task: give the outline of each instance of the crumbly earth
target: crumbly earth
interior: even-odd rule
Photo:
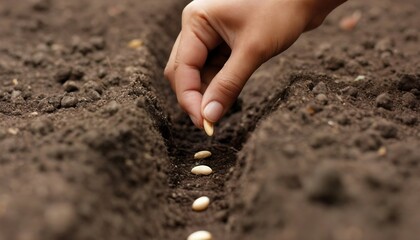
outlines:
[[[179,108],[168,84],[162,76],[162,70],[179,28],[181,10],[188,1],[152,0],[67,1],[37,0],[22,1],[2,0],[0,7],[0,154],[0,239],[34,240],[43,239],[186,239],[189,233],[200,229],[210,230],[216,239],[317,239],[348,240],[417,239],[420,233],[420,212],[418,208],[420,183],[420,53],[419,42],[420,2],[414,0],[350,1],[335,11],[318,30],[304,34],[288,51],[261,67],[252,77],[234,107],[216,127],[215,137],[211,138],[192,126],[188,118]],[[362,19],[353,31],[339,29],[340,20],[356,11],[362,12]],[[204,194],[212,200],[206,212],[193,212],[190,207],[194,199]],[[189,171],[197,164],[208,164],[215,172],[208,176],[194,176]],[[196,161],[192,155],[199,150],[210,150],[213,154],[210,158]]]

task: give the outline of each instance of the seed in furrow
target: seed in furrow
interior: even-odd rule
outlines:
[[[209,151],[203,150],[205,151],[200,151],[194,154],[194,159],[203,159],[211,156],[213,154]]]
[[[197,166],[193,168],[192,167],[191,173],[195,174],[196,175],[208,175],[212,173],[213,172],[211,168],[205,165],[201,165]]]
[[[208,136],[212,136],[214,132],[214,128],[213,123],[210,122],[205,119],[204,118],[203,123],[204,129],[206,133]]]
[[[189,240],[212,240],[213,238],[210,232],[202,230],[201,231],[197,231],[189,235],[190,236],[186,239]]]
[[[194,201],[192,205],[192,209],[195,211],[203,211],[207,209],[210,203],[210,199],[208,197],[204,196],[198,198]]]

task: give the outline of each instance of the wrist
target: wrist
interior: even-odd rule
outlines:
[[[305,31],[307,31],[311,30],[320,26],[329,13],[335,9],[337,7],[343,3],[347,1],[348,0],[297,0],[295,1],[300,1],[301,6],[304,10],[307,17],[307,27],[306,25]]]

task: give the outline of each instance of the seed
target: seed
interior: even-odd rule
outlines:
[[[192,209],[195,211],[203,211],[207,209],[210,203],[210,199],[208,197],[204,196],[202,196],[194,201],[192,205]]]
[[[143,45],[143,41],[139,39],[135,39],[131,40],[128,44],[128,47],[133,49],[137,49],[141,47]]]
[[[213,239],[211,233],[207,231],[201,230],[202,231],[197,231],[189,235],[190,236],[186,239],[189,240],[211,240]]]
[[[214,130],[213,123],[210,122],[205,119],[203,121],[204,129],[206,133],[208,136],[212,136],[214,132]]]
[[[210,151],[206,151],[206,150],[204,151],[200,151],[194,154],[194,159],[203,159],[211,156],[212,155]]]
[[[192,173],[196,175],[208,175],[212,173],[213,172],[211,168],[205,165],[200,165],[195,167],[191,170],[191,174]]]

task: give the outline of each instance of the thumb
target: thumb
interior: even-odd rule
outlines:
[[[210,122],[216,122],[225,114],[235,101],[249,78],[252,74],[259,66],[262,63],[259,57],[252,57],[252,54],[248,51],[243,51],[246,49],[234,49],[229,58],[223,67],[212,80],[204,93],[201,108],[203,117]]]

